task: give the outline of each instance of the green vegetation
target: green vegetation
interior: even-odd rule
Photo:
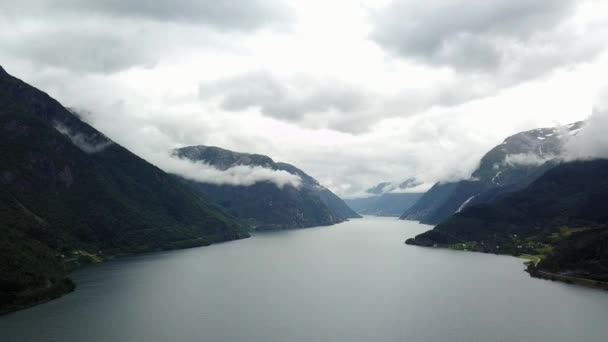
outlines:
[[[537,265],[530,264],[527,271],[536,276],[553,274],[556,279],[573,281],[580,278],[602,283],[608,280],[608,159],[580,162],[564,163],[549,171],[525,189],[505,197],[491,204],[470,207],[440,224],[433,229],[408,240],[408,244],[427,246],[437,246],[513,255],[530,255],[540,259]]]
[[[553,273],[560,273],[579,278],[586,278],[602,282],[608,282],[608,231],[604,228],[599,228],[595,229],[586,229],[582,231],[574,233],[564,238],[555,244],[554,251],[546,256],[538,265],[538,270]]]
[[[536,265],[541,260],[541,256],[535,255],[522,254],[522,255],[518,256],[523,259],[528,260],[528,264],[527,262],[526,265]]]
[[[416,220],[429,224],[437,225],[462,209],[463,204],[470,206],[493,202],[507,195],[525,188],[560,162],[556,159],[540,164],[516,164],[507,162],[509,156],[524,155],[533,155],[542,160],[551,155],[560,155],[565,137],[570,137],[557,128],[544,128],[519,133],[509,137],[501,144],[495,147],[483,156],[479,166],[471,175],[471,179],[452,182],[436,183],[417,203],[406,210],[400,218]],[[567,127],[570,131],[582,128],[582,122],[578,122]]]
[[[10,76],[0,70],[0,312],[5,312],[56,297],[73,289],[73,285],[66,277],[68,269],[106,257],[150,251],[201,246],[215,242],[248,237],[245,229],[194,191],[164,172],[111,141],[68,111],[49,96]],[[58,124],[64,132],[58,132]]]
[[[41,302],[55,298],[73,290],[74,285],[66,276],[67,271],[66,267],[57,256],[57,252],[40,242],[29,238],[15,229],[11,229],[3,222],[0,227],[0,314],[22,308],[32,303]]]
[[[235,152],[211,146],[191,146],[178,149],[173,152],[177,155],[195,161],[202,161],[220,169],[226,169],[238,165],[257,166],[275,170],[281,170],[300,177],[302,184],[299,188],[291,186],[285,186],[281,188],[271,182],[258,182],[252,185],[244,186],[228,186],[197,182],[181,179],[184,183],[197,190],[203,196],[211,199],[222,206],[225,211],[235,217],[246,222],[248,226],[258,230],[272,230],[311,227],[338,223],[351,218],[361,217],[347,206],[344,201],[327,189],[323,187],[313,178],[292,165],[273,161],[270,157],[262,155]]]

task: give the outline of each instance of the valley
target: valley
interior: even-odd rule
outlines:
[[[357,340],[392,341],[404,339],[418,341],[526,340],[544,342],[601,341],[608,332],[603,316],[608,300],[604,292],[561,283],[534,279],[522,270],[522,259],[506,256],[404,246],[401,238],[415,236],[432,227],[393,218],[365,217],[336,225],[297,230],[253,233],[252,238],[193,249],[164,252],[120,259],[76,271],[72,276],[77,286],[77,291],[57,300],[0,318],[0,335],[8,342],[38,341],[41,335],[50,340],[71,341],[143,340],[152,342],[172,340],[187,341],[203,340],[228,341],[350,341]],[[29,328],[32,321],[37,322],[36,329]]]
[[[0,2],[0,342],[447,342],[606,342],[608,334],[608,108],[608,0],[433,0],[339,1],[257,0],[220,1],[196,0],[21,0]]]

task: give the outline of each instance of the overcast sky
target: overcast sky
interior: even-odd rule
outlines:
[[[603,0],[359,0],[238,0],[151,0],[143,1],[109,0],[0,0],[0,64],[10,73],[46,91],[64,104],[85,113],[85,119],[112,139],[158,165],[164,162],[158,156],[176,147],[202,144],[261,154],[296,165],[339,194],[349,198],[382,181],[401,181],[414,176],[428,186],[436,181],[467,178],[485,152],[509,135],[523,130],[569,123],[587,118],[603,102],[608,81],[608,2]]]

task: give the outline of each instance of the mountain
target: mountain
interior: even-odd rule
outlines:
[[[436,183],[418,202],[403,213],[401,219],[417,220],[427,224],[437,224],[468,206],[492,202],[509,193],[523,189],[558,163],[556,158],[562,151],[564,142],[571,136],[576,134],[583,127],[583,122],[578,122],[562,127],[537,129],[516,134],[505,139],[502,144],[495,147],[482,158],[479,166],[472,174],[471,179],[456,182]]]
[[[531,264],[529,270],[535,275],[551,274],[557,277],[579,277],[604,282],[608,281],[608,160],[593,160],[565,163],[561,164],[548,171],[524,189],[507,195],[493,203],[471,206],[440,224],[433,229],[408,240],[408,244],[427,246],[442,246],[486,252],[519,255],[525,254],[532,255],[540,260],[537,265]]]
[[[73,285],[67,277],[68,269],[83,262],[138,252],[206,245],[215,242],[236,239],[248,236],[246,231],[217,207],[205,200],[197,193],[161,170],[145,161],[109,139],[79,118],[45,93],[11,76],[0,67],[0,312],[6,312],[56,297],[72,289]]]
[[[252,227],[259,230],[301,228],[339,223],[351,218],[356,218],[360,217],[337,196],[321,185],[313,178],[292,165],[273,161],[270,157],[262,155],[235,152],[216,147],[206,146],[191,146],[174,150],[175,156],[198,162],[203,162],[221,170],[226,170],[236,166],[262,167],[268,169],[278,171],[284,171],[290,174],[299,176],[302,181],[301,187],[295,187],[291,185],[278,186],[270,182],[257,182],[251,185],[222,185],[198,182],[190,180],[185,181],[204,196],[213,200],[218,203],[228,212],[238,218],[249,221]]]
[[[423,193],[386,193],[381,195],[362,198],[346,199],[345,202],[354,210],[358,213],[364,215],[387,216],[398,217],[406,210],[417,202],[422,197]]]
[[[402,213],[416,203],[423,194],[421,193],[415,193],[397,192],[414,188],[422,184],[414,179],[409,179],[396,185],[390,182],[382,182],[371,188],[366,191],[367,197],[360,198],[346,199],[345,202],[358,213],[366,215],[387,216],[399,217]]]

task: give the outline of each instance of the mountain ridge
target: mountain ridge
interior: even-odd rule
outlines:
[[[236,152],[213,146],[198,145],[180,148],[173,151],[173,155],[196,162],[203,162],[214,167],[225,170],[235,166],[261,167],[276,171],[283,171],[300,177],[302,181],[300,189],[289,185],[281,187],[268,182],[258,182],[252,185],[245,186],[235,185],[219,185],[190,180],[186,181],[203,195],[212,199],[224,207],[226,211],[241,219],[248,220],[254,229],[260,230],[302,228],[339,223],[351,218],[361,217],[345,204],[343,200],[324,187],[315,179],[293,165],[276,161],[265,155]]]
[[[524,189],[510,194],[492,203],[472,206],[446,220],[431,230],[405,241],[409,244],[423,246],[438,246],[494,253],[518,255],[529,254],[540,260],[537,264],[529,263],[528,270],[531,274],[540,276],[544,273],[554,274],[558,277],[566,275],[570,277],[579,277],[603,283],[604,288],[608,286],[608,187],[608,160],[602,159],[595,160],[564,162],[549,170]]]
[[[423,184],[412,177],[397,184],[390,182],[382,182],[366,190],[366,197],[346,199],[345,202],[358,213],[365,215],[400,217],[404,211],[408,209],[420,199],[423,193],[413,192],[404,192],[415,188]]]
[[[7,312],[57,297],[73,289],[73,285],[67,276],[68,270],[83,263],[115,256],[149,251],[207,245],[211,243],[247,237],[247,232],[231,218],[191,189],[176,181],[173,177],[114,142],[76,116],[47,94],[4,72],[0,76],[0,205],[0,312]]]
[[[508,137],[500,144],[494,147],[483,156],[478,167],[473,171],[470,179],[454,182],[436,183],[420,200],[401,215],[401,219],[415,220],[428,224],[438,224],[453,214],[467,206],[492,202],[509,193],[523,189],[536,179],[559,163],[559,156],[562,152],[563,145],[568,138],[578,132],[585,122],[577,122],[562,127],[542,128],[521,132]]]

